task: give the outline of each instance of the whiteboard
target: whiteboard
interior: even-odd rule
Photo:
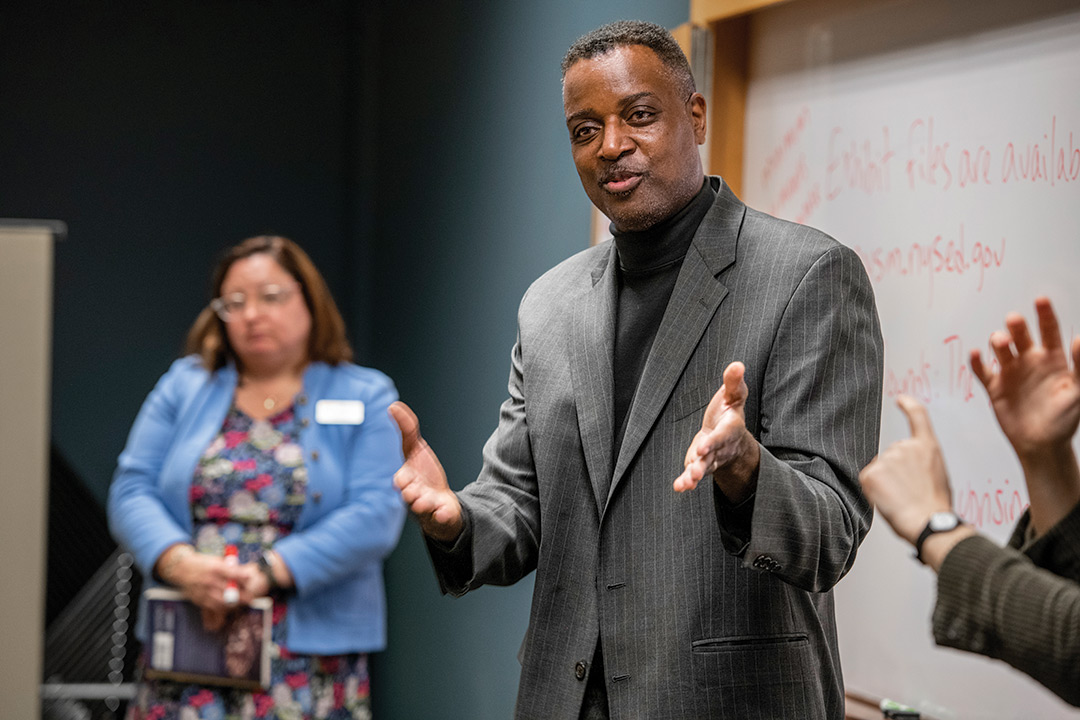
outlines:
[[[904,391],[926,402],[944,448],[958,512],[985,534],[1003,544],[1028,500],[1021,471],[966,360],[969,348],[982,347],[1009,310],[1020,310],[1033,323],[1033,297],[1049,295],[1067,333],[1080,332],[1080,2],[1001,2],[805,0],[761,12],[752,20],[743,192],[749,206],[820,228],[859,252],[875,289],[886,344],[882,447],[908,434],[907,425],[892,398]],[[1079,715],[1038,684],[1000,662],[934,646],[930,628],[936,577],[911,558],[911,551],[878,516],[849,576],[838,585],[836,596],[842,665],[848,690],[902,701],[938,718],[1055,718]]]

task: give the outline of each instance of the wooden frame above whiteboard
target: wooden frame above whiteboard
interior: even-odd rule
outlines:
[[[748,14],[766,7],[779,4],[791,0],[690,0],[690,21],[695,24],[705,25],[737,16]]]

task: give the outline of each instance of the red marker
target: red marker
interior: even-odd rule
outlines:
[[[239,593],[238,586],[235,580],[229,580],[224,590],[223,601],[228,606],[232,606],[237,604],[239,600]],[[236,545],[226,545],[224,559],[228,565],[233,566],[238,565],[238,551]]]

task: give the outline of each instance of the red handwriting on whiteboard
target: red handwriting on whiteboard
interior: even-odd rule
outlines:
[[[807,223],[812,215],[821,203],[821,193],[819,184],[816,181],[809,189],[795,218],[795,222],[802,224]]]
[[[1024,183],[1044,183],[1051,187],[1080,182],[1080,133],[1059,127],[1057,115],[1051,116],[1045,130],[1027,142],[1016,138],[982,142],[946,137],[933,115],[911,121],[901,143],[894,147],[889,126],[865,135],[838,125],[830,128],[827,139],[810,136],[809,109],[803,108],[765,159],[760,174],[763,189],[772,186],[770,212],[779,213],[792,204],[796,220],[806,221],[823,202],[833,201],[850,189],[869,196],[904,189],[913,190],[943,190],[984,187],[998,184],[1015,186]],[[807,149],[811,143],[825,147],[824,167],[819,156]]]
[[[861,142],[846,136],[843,128],[833,127],[828,143],[825,185],[827,200],[833,200],[845,189],[856,189],[868,194],[887,192],[890,188],[889,163],[895,154],[890,147],[888,127],[882,127],[882,139],[880,145],[876,144],[869,139],[865,139]]]
[[[975,488],[970,480],[954,489],[954,509],[966,522],[979,529],[991,526],[1013,526],[1029,505],[1016,487],[994,487],[993,481],[988,479],[986,488]],[[1003,485],[1010,486],[1010,481],[1005,479]]]
[[[781,187],[774,205],[769,208],[768,213],[774,215],[778,215],[783,207],[800,191],[808,178],[809,172],[805,154],[801,154],[798,161],[796,168]]]
[[[974,376],[969,366],[969,355],[966,351],[958,335],[950,335],[944,339],[943,343],[947,351],[948,391],[950,395],[958,396],[966,403],[974,397]],[[990,371],[995,373],[1000,371],[1000,364],[994,354],[983,354],[983,361]]]
[[[958,165],[957,180],[960,187],[981,184],[990,185],[991,152],[980,144],[975,150],[965,149],[960,151],[958,158]]]
[[[794,121],[784,133],[780,141],[766,157],[761,174],[762,187],[768,187],[772,175],[783,163],[788,154],[798,143],[801,135],[808,125],[810,118],[809,108],[803,107]]]
[[[913,396],[925,404],[931,403],[933,398],[931,380],[931,365],[925,360],[924,353],[920,351],[919,360],[916,366],[902,369],[898,372],[888,366],[885,371],[884,394],[890,399],[902,394]]]
[[[964,402],[969,402],[974,396],[973,389],[973,375],[968,366],[968,359],[964,349],[963,344],[958,335],[951,335],[944,340],[944,344],[947,349],[948,382],[947,387],[950,395],[959,395]]]
[[[976,293],[982,291],[986,271],[1001,267],[1005,259],[1006,239],[1002,237],[997,247],[981,242],[975,242],[969,249],[966,243],[964,224],[960,223],[957,239],[946,239],[940,234],[927,243],[914,242],[907,246],[900,246],[876,248],[866,253],[858,246],[854,247],[863,262],[872,281],[877,283],[889,276],[913,276],[926,274],[928,281],[928,305],[933,305],[934,276],[942,274],[962,275],[973,272],[977,273]]]
[[[907,143],[908,160],[906,164],[906,172],[910,189],[915,189],[919,183],[934,186],[941,185],[942,190],[947,190],[953,181],[947,158],[949,143],[939,144],[934,139],[934,119],[931,117],[926,120],[918,119],[911,123],[908,130]]]
[[[1022,144],[1010,142],[1005,146],[1002,163],[1002,183],[1025,181],[1036,182],[1049,182],[1051,186],[1059,182],[1071,182],[1080,179],[1080,147],[1075,146],[1073,133],[1069,131],[1066,144],[1065,137],[1061,138],[1062,145],[1058,146],[1057,123],[1057,116],[1052,116],[1049,131],[1041,136],[1044,141]]]
[[[966,403],[979,396],[985,399],[985,395],[976,391],[975,378],[968,365],[968,355],[958,334],[950,334],[938,344],[931,345],[929,353],[925,347],[919,347],[917,361],[895,367],[888,359],[892,354],[886,341],[887,359],[884,370],[884,395],[890,399],[903,394],[915,397],[925,404],[932,404],[944,394],[948,397],[957,398]],[[996,358],[991,354],[982,358],[991,372],[999,372],[1000,366]]]

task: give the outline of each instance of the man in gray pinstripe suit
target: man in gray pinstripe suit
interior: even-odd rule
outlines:
[[[872,516],[856,477],[877,450],[882,382],[882,343],[870,284],[856,254],[819,232],[758,213],[742,204],[719,178],[704,176],[697,149],[705,137],[705,101],[695,88],[685,57],[666,30],[647,23],[620,22],[597,29],[571,46],[563,65],[564,104],[574,160],[587,195],[611,219],[614,239],[569,258],[534,282],[521,302],[509,386],[497,428],[484,447],[484,466],[478,479],[456,494],[408,408],[399,403],[391,409],[402,430],[406,461],[394,480],[424,531],[443,592],[459,595],[484,584],[507,585],[537,570],[530,623],[520,654],[522,670],[516,709],[517,718],[842,718],[843,698],[831,589],[850,567]]]

